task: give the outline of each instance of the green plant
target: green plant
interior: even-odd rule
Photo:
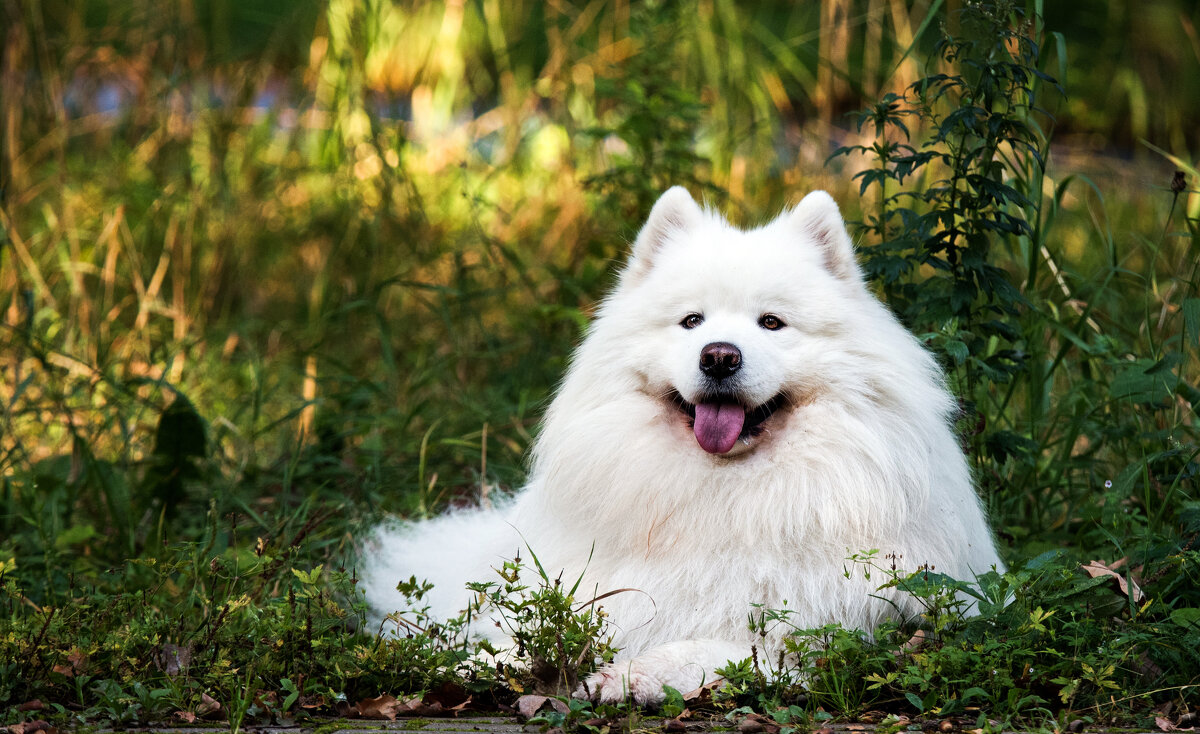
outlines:
[[[1187,614],[1177,615],[1163,602],[1130,603],[1133,595],[1120,594],[1111,575],[1088,576],[1063,553],[1047,553],[1004,573],[990,572],[967,584],[924,570],[902,576],[891,568],[875,566],[883,581],[881,588],[893,588],[914,596],[925,610],[919,618],[880,626],[871,636],[833,624],[817,629],[790,629],[778,665],[768,675],[754,674],[756,664],[743,663],[723,670],[732,688],[725,694],[767,712],[784,705],[803,705],[810,714],[824,710],[852,718],[868,708],[903,714],[941,717],[968,716],[981,705],[989,717],[1013,722],[1052,718],[1060,711],[1122,719],[1161,694],[1187,703],[1200,697],[1200,683],[1195,677],[1199,637]],[[752,622],[752,630],[779,624],[790,625],[788,610],[764,610]],[[1190,568],[1189,575],[1200,569],[1200,556],[1192,552],[1179,560]],[[1112,703],[1114,690],[1125,692],[1120,703]],[[964,605],[964,595],[975,605]]]
[[[603,609],[598,603],[602,597],[594,595],[583,601],[578,600],[582,575],[567,588],[560,576],[551,579],[534,553],[529,549],[534,568],[524,565],[519,556],[496,570],[502,581],[474,582],[467,585],[480,596],[475,614],[497,615],[503,630],[511,639],[512,649],[497,649],[485,641],[480,643],[484,651],[500,660],[513,656],[517,667],[509,683],[519,692],[527,686],[517,680],[522,677],[538,692],[558,696],[570,696],[576,691],[583,677],[596,669],[599,663],[610,662],[615,654]],[[522,582],[522,572],[535,571],[535,587]]]
[[[1050,139],[1035,118],[1053,119],[1037,105],[1045,83],[1062,92],[1054,80],[1039,69],[1039,46],[1032,36],[1036,20],[1027,22],[1013,2],[968,3],[956,20],[959,27],[939,40],[933,58],[948,68],[914,82],[903,97],[891,93],[858,116],[858,130],[870,125],[875,139],[871,145],[841,146],[830,157],[867,153],[877,164],[856,174],[862,195],[872,192],[877,206],[858,226],[876,242],[864,251],[863,270],[878,284],[892,308],[942,356],[963,399],[964,420],[978,454],[1000,460],[1037,447],[1027,438],[986,425],[986,393],[1012,380],[1025,369],[1025,353],[1019,315],[1029,302],[995,261],[998,247],[1035,235],[1041,192],[1035,189],[1044,174]],[[918,146],[910,143],[909,118],[928,134]]]

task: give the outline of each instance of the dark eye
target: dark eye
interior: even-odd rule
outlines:
[[[692,329],[703,323],[703,316],[696,313],[690,313],[681,320],[680,325],[686,329]]]
[[[786,325],[781,319],[773,314],[768,313],[761,316],[758,321],[758,325],[765,329],[773,331],[781,329]]]

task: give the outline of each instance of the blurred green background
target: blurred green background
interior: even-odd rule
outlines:
[[[0,81],[0,562],[38,581],[24,593],[49,599],[68,577],[196,536],[208,515],[230,524],[223,543],[305,537],[305,553],[349,563],[361,525],[387,512],[426,513],[493,488],[519,487],[536,420],[613,269],[659,192],[680,182],[741,224],[758,223],[814,187],[832,191],[852,221],[873,204],[850,178],[868,164],[851,156],[825,162],[836,147],[866,141],[849,113],[940,68],[932,45],[955,24],[960,1],[836,0],[790,3],[467,0],[436,2],[242,0],[89,2],[2,0]],[[1012,242],[994,253],[1027,299],[1025,349],[1042,356],[1041,377],[983,411],[1025,443],[1023,456],[975,456],[981,486],[1005,545],[1019,553],[1049,545],[1103,548],[1113,538],[1184,538],[1195,499],[1195,402],[1112,391],[1124,364],[1155,365],[1169,350],[1178,355],[1164,368],[1179,385],[1193,385],[1197,364],[1180,305],[1194,287],[1196,195],[1170,191],[1173,170],[1184,169],[1191,188],[1200,140],[1200,8],[1186,0],[1028,4],[1043,15],[1041,68],[1066,90],[1044,96],[1043,134],[1054,140],[1042,192],[1055,215],[1037,243],[1050,265],[1030,275]],[[1173,451],[1166,485],[1145,469]]]

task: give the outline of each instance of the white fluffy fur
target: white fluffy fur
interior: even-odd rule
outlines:
[[[659,700],[663,682],[685,691],[712,677],[716,666],[748,656],[752,639],[745,625],[751,602],[792,609],[794,623],[813,627],[831,622],[868,630],[895,610],[859,572],[844,578],[848,554],[871,549],[900,556],[903,569],[925,564],[965,579],[1001,564],[949,420],[956,406],[933,359],[864,286],[838,207],[827,193],[817,191],[764,227],[742,232],[699,206],[678,186],[657,202],[613,293],[604,301],[551,406],[533,451],[530,482],[512,501],[497,509],[454,512],[433,520],[381,530],[367,560],[365,591],[374,608],[388,612],[403,604],[394,584],[414,574],[436,584],[431,601],[435,614],[449,617],[467,606],[466,581],[495,579],[493,568],[529,545],[549,572],[571,580],[583,572],[588,590],[640,589],[604,599],[622,653],[615,664],[587,681],[591,694],[608,701],[629,694],[642,703]],[[697,362],[701,348],[713,341],[737,344],[745,360],[737,377],[739,393],[752,408],[782,392],[789,404],[764,423],[765,430],[723,455],[707,454],[696,442],[685,415],[663,397],[673,390],[694,404],[705,387]],[[764,312],[781,317],[786,328],[771,332],[757,323]],[[688,330],[679,324],[688,313],[703,314],[703,324]],[[916,613],[911,601],[885,592],[907,613]]]

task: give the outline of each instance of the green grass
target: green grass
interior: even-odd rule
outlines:
[[[871,155],[824,160],[834,138],[871,146],[871,131],[846,139],[820,122],[934,71],[941,16],[916,8],[889,8],[878,59],[861,54],[875,21],[855,23],[844,75],[863,87],[842,89],[821,71],[817,7],[742,9],[729,2],[563,7],[466,3],[461,18],[440,5],[369,7],[334,0],[319,6],[212,2],[160,10],[157,5],[6,4],[5,74],[0,74],[0,684],[0,722],[47,715],[62,723],[140,724],[202,709],[205,694],[243,723],[340,713],[361,699],[458,687],[487,707],[536,682],[465,662],[469,647],[455,627],[379,641],[354,593],[355,557],[367,528],[387,512],[421,516],[487,491],[519,487],[536,422],[596,299],[658,192],[682,182],[740,223],[752,224],[812,187],[830,188],[851,220],[906,208],[922,216],[955,197],[887,202],[882,195],[934,192],[946,169],[934,164],[861,195],[855,173],[882,162]],[[745,668],[719,710],[750,706],[808,723],[874,708],[917,717],[979,707],[996,718],[1048,726],[1075,717],[1143,723],[1153,706],[1197,707],[1200,501],[1196,407],[1200,393],[1200,198],[1183,125],[1200,95],[1141,94],[1148,146],[1126,161],[1050,145],[1058,129],[1124,138],[1120,114],[1097,120],[1095,53],[1064,26],[1028,30],[1041,44],[1040,69],[1064,83],[1065,99],[1045,84],[1047,115],[1019,112],[1046,164],[999,144],[998,179],[1017,193],[994,205],[1027,226],[987,235],[986,262],[1013,288],[998,302],[976,293],[966,313],[940,317],[928,296],[963,275],[923,263],[919,228],[859,232],[863,254],[878,258],[888,237],[915,267],[880,288],[938,353],[974,417],[962,429],[1012,574],[998,581],[1016,601],[970,621],[946,612],[936,641],[916,655],[899,650],[912,630],[881,631],[872,645],[837,629],[798,634],[794,674],[820,683],[805,693]],[[1148,595],[1136,603],[1076,567],[1092,558],[1116,562]],[[1006,330],[991,335],[971,327],[988,308],[1003,312]],[[909,120],[914,148],[935,135],[937,119]],[[1007,376],[986,369],[1005,349],[1020,354]],[[1117,75],[1133,94],[1146,69],[1131,66]],[[114,89],[124,96],[115,113],[93,104]],[[1199,72],[1183,38],[1174,64]],[[959,222],[986,209],[957,198]],[[1152,21],[1188,15],[1160,2]],[[36,698],[48,708],[20,714],[15,707]],[[580,708],[568,724],[606,713]],[[904,37],[925,27],[910,56]]]

